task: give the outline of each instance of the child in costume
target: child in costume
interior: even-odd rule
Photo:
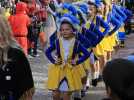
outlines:
[[[125,24],[119,29],[118,35],[119,39],[120,44],[119,42],[120,47],[124,47],[125,45],[126,33],[125,28]],[[120,10],[124,12],[127,17],[127,18],[125,19],[130,19],[128,18],[132,16],[132,12],[129,10],[125,8],[121,7],[120,6]],[[125,20],[124,23],[127,21],[128,20]]]
[[[91,52],[93,51],[91,49],[88,48],[91,48],[97,44],[101,39],[103,36],[99,34],[102,34],[98,32],[96,33],[92,32],[89,30],[84,30],[82,35],[81,31],[80,33],[79,31],[76,36],[77,40],[79,40],[80,43],[87,49],[89,49],[88,51]],[[87,73],[88,73],[88,72],[90,68],[88,67],[90,67],[89,63],[89,59],[85,60],[87,61],[84,61],[82,65],[83,65],[84,69],[86,72]],[[52,45],[56,39],[57,38],[57,34],[55,32],[50,38],[50,45]],[[82,79],[83,87],[84,89],[86,82],[83,81],[83,78],[85,80],[84,76]],[[79,54],[79,58],[81,55],[83,54]],[[76,96],[76,94],[74,97],[75,100]],[[77,100],[78,98],[78,93],[77,95]],[[95,28],[95,30],[99,30],[97,29]],[[86,76],[88,75],[86,73]],[[80,95],[79,98],[81,97]]]
[[[76,20],[78,18],[74,19],[70,19],[73,17],[69,17],[73,15],[69,15],[67,16],[63,16],[61,19],[60,29],[60,33],[58,37],[56,38],[55,42],[52,42],[52,43],[48,49],[46,51],[46,55],[51,62],[53,64],[49,64],[48,77],[48,89],[53,91],[53,99],[56,100],[60,100],[60,94],[63,93],[63,100],[71,100],[70,97],[72,92],[74,91],[81,90],[82,88],[81,78],[85,76],[85,72],[83,69],[81,64],[90,56],[90,54],[82,45],[76,38],[76,27],[74,27],[78,24]],[[77,56],[81,53],[84,54],[80,57]],[[51,55],[54,50],[55,52],[55,54],[53,56]]]
[[[92,31],[96,32],[95,31],[94,25],[95,26],[101,31],[101,28],[104,28],[104,32],[103,30],[102,33],[99,34],[102,34],[102,38],[98,43],[95,47],[94,45],[93,51],[96,56],[97,56],[98,60],[99,61],[96,61],[93,65],[95,69],[95,72],[92,72],[95,74],[91,77],[93,77],[92,84],[92,85],[96,86],[96,81],[99,77],[99,68],[101,68],[104,59],[103,54],[104,56],[103,44],[102,46],[101,41],[106,34],[107,34],[109,30],[109,26],[108,23],[105,22],[102,17],[100,17],[97,13],[97,7],[98,9],[96,2],[90,1],[88,2],[89,6],[89,18],[86,24],[86,28],[91,30]],[[100,66],[99,64],[100,62]]]
[[[132,12],[127,9],[126,8],[121,6],[122,5],[117,5],[118,1],[115,1],[113,5],[113,10],[115,10],[121,17],[122,15],[122,20],[123,24],[119,30],[117,34],[118,38],[119,44],[120,47],[124,47],[125,45],[125,40],[126,36],[125,38],[125,32],[124,23],[126,22],[127,18],[131,16]]]
[[[106,61],[113,59],[112,58],[112,53],[114,49],[114,47],[116,44],[116,36],[115,32],[119,29],[122,24],[122,21],[120,22],[117,16],[116,17],[114,13],[113,15],[111,1],[109,0],[105,0],[103,3],[105,7],[103,8],[105,8],[104,11],[103,16],[105,21],[107,21],[109,23],[110,27],[109,35],[104,38],[104,49],[106,52]]]

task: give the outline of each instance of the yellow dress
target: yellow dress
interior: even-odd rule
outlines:
[[[90,59],[87,59],[80,65],[84,67],[81,68],[84,68],[85,71],[88,71],[90,68]],[[90,52],[91,50],[91,48],[86,49]]]
[[[111,37],[109,36],[105,36],[102,41],[104,51],[107,51],[105,52],[109,51],[113,51],[113,47],[111,43]]]
[[[107,51],[111,51],[112,50],[110,41],[111,41],[109,37],[110,36],[105,36],[100,43],[102,46],[104,51],[104,55],[105,55]],[[104,18],[105,22],[107,19],[107,17],[105,15]],[[101,32],[102,31],[105,29],[101,28]]]
[[[117,37],[117,33],[116,32],[112,34],[111,37],[111,43],[114,48],[117,44],[117,40],[118,42]]]
[[[59,85],[61,81],[65,78],[66,78],[68,83],[69,89],[68,91],[72,91],[81,90],[82,88],[81,78],[87,75],[86,74],[86,73],[84,69],[82,64],[76,65],[77,66],[73,66],[68,62],[70,62],[69,59],[71,58],[73,51],[73,43],[72,46],[71,45],[70,50],[67,63],[64,63],[60,65],[50,64],[49,64],[48,68],[49,66],[48,73],[48,89],[51,90],[58,90]],[[59,44],[60,42],[61,57],[62,55],[61,59],[65,58],[64,57],[64,51],[62,43],[63,42],[59,39],[60,40]]]

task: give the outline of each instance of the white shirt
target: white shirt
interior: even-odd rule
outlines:
[[[67,61],[70,50],[70,47],[75,44],[74,43],[75,38],[74,38],[67,40],[63,38],[62,37],[62,41],[64,52],[64,61]]]

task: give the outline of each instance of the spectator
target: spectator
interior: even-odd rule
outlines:
[[[0,16],[0,100],[32,100],[32,96],[34,92],[34,85],[31,71],[29,63],[25,55],[20,47],[16,42],[11,34],[11,29],[6,18],[1,15]]]
[[[13,33],[13,35],[17,41],[23,49],[26,55],[27,55],[28,46],[27,41],[27,39],[28,29],[27,29],[31,22],[30,19],[26,13],[27,9],[27,4],[23,2],[18,2],[16,5],[16,13],[15,15],[11,15],[9,18],[9,20]]]
[[[46,20],[47,16],[47,13],[45,9],[41,7],[41,5],[39,1],[33,0],[32,1],[32,3],[29,3],[28,6],[28,15],[30,16],[31,20],[31,25],[29,27],[28,32],[28,36],[27,36],[29,41],[27,42],[29,43],[28,46],[29,46],[28,51],[29,57],[31,56],[35,57],[39,56],[37,51],[39,42],[38,40],[40,40],[41,46],[43,48],[44,48],[46,41],[45,37],[46,38],[43,28],[45,27],[43,27],[43,23],[42,22]]]
[[[106,100],[134,100],[134,62],[129,61],[131,60],[122,59],[118,58],[120,59],[116,59],[111,61],[107,63],[104,69],[103,73],[103,77],[106,87],[107,93],[110,99],[103,99]]]
[[[52,13],[52,9],[50,7],[50,0],[42,0],[41,4],[43,5],[41,5],[43,9],[44,7],[47,12],[47,17],[45,21],[43,21],[43,26],[44,28],[43,29],[46,37],[45,37],[47,40],[47,44],[49,44],[50,40],[49,42],[49,38],[56,30],[56,25],[53,14]]]

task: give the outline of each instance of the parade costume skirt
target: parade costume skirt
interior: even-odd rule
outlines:
[[[87,58],[82,64],[85,71],[89,70],[90,68],[90,60],[91,54],[88,60]],[[91,48],[86,49],[90,52],[91,52]]]
[[[73,66],[69,64],[63,65],[65,66],[61,65],[49,64],[48,75],[48,89],[51,90],[59,90],[59,87],[61,82],[65,77],[68,84],[68,91],[72,91],[81,90],[82,88],[81,78],[85,77],[86,75],[86,73],[82,65],[83,64],[76,65],[78,66]]]
[[[103,50],[103,45],[101,43],[101,42],[94,48],[93,49],[94,54],[98,57],[104,55],[105,53],[104,48]]]
[[[104,51],[113,51],[113,47],[111,41],[111,36],[106,36],[108,37],[104,37],[104,40],[103,38],[102,43]]]
[[[84,70],[86,71],[90,69],[90,59],[88,59],[84,61],[82,65],[83,65]]]
[[[114,48],[117,44],[118,39],[117,38],[117,34],[115,33],[111,35],[111,43]]]

